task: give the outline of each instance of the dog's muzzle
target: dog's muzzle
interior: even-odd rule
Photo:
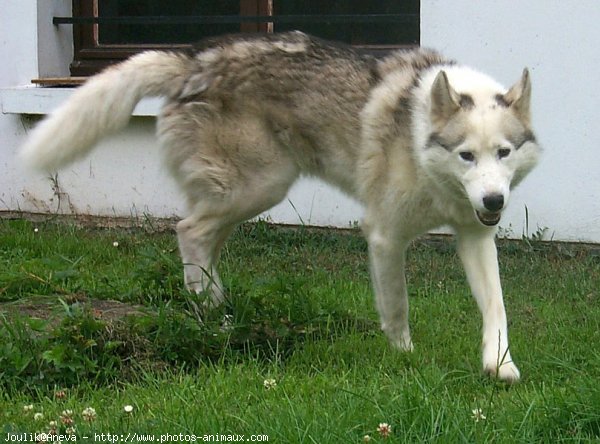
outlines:
[[[476,214],[478,218],[481,223],[487,226],[494,226],[498,224],[501,218],[501,212],[484,212],[476,211]]]
[[[487,226],[492,226],[496,225],[500,221],[501,215],[501,211],[504,206],[504,196],[501,194],[490,194],[483,197],[483,204],[485,208],[485,211],[476,211],[477,216],[481,223]]]

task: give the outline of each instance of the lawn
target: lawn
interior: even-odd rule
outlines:
[[[600,442],[600,248],[541,243],[533,239],[499,242],[500,261],[511,336],[511,352],[522,373],[523,381],[510,387],[481,375],[479,350],[481,318],[469,292],[451,239],[438,238],[415,242],[409,253],[408,276],[414,353],[394,352],[379,330],[369,282],[366,245],[358,232],[276,227],[262,222],[241,226],[224,249],[220,273],[230,296],[225,306],[208,313],[201,309],[202,297],[189,295],[182,287],[182,273],[173,232],[156,230],[150,223],[139,229],[92,229],[61,223],[0,220],[0,440],[34,442],[42,437],[35,432],[57,431],[81,442],[136,442],[153,437],[164,442],[225,441],[298,443],[513,442]]]

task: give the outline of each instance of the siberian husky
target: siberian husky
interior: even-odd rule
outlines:
[[[536,164],[540,150],[531,127],[530,108],[531,85],[527,69],[515,85],[507,89],[486,75],[446,59],[434,51],[421,49],[396,51],[381,59],[359,53],[350,47],[295,32],[265,36],[228,36],[205,40],[189,51],[148,51],[135,56],[91,78],[32,132],[20,154],[26,163],[39,170],[52,171],[86,154],[102,136],[125,127],[136,104],[145,96],[162,96],[167,99],[157,122],[157,134],[164,151],[165,162],[187,199],[190,214],[176,226],[187,288],[195,292],[210,291],[212,304],[222,303],[224,295],[216,267],[222,245],[236,225],[278,204],[300,175],[316,176],[355,197],[365,208],[363,230],[368,241],[372,278],[382,329],[396,347],[404,351],[413,349],[408,320],[408,300],[404,273],[405,249],[412,238],[439,225],[451,225],[458,236],[458,251],[483,318],[483,371],[508,382],[519,380],[519,371],[511,359],[495,243],[496,228],[512,190]]]

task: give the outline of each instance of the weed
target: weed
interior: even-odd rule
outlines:
[[[407,271],[411,295],[411,320],[416,349],[412,355],[394,352],[380,332],[369,283],[365,241],[355,233],[274,227],[263,222],[241,226],[224,249],[221,275],[229,296],[224,305],[213,311],[202,310],[202,297],[186,292],[181,281],[181,266],[172,234],[133,230],[86,230],[63,225],[0,220],[0,421],[3,432],[13,433],[44,429],[43,423],[71,417],[79,437],[94,430],[163,434],[210,432],[268,435],[273,442],[364,442],[366,435],[371,442],[587,442],[600,440],[600,354],[590,344],[598,343],[600,262],[594,250],[542,243],[537,239],[499,242],[499,255],[511,334],[511,353],[524,375],[521,383],[508,387],[479,374],[480,315],[472,299],[451,242],[443,238],[415,243],[410,251]]]

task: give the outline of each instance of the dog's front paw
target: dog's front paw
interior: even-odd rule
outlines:
[[[499,365],[496,363],[485,365],[484,363],[484,372],[493,378],[512,384],[518,382],[520,378],[520,373],[517,367],[511,362],[506,362]]]
[[[399,350],[405,352],[412,352],[414,348],[411,338],[409,333],[394,332],[386,331],[386,335],[394,347]]]

